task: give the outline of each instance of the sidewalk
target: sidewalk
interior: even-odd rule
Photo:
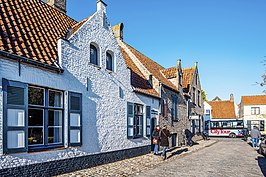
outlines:
[[[86,169],[66,174],[62,175],[60,175],[64,177],[69,176],[75,177],[82,176],[107,177],[105,176],[113,177],[123,177],[135,174],[136,175],[142,171],[146,170],[151,169],[161,163],[164,162],[161,158],[160,156],[153,155],[153,153],[152,153],[145,155],[120,161],[99,166]],[[170,161],[173,159],[180,158],[185,155],[187,155],[191,153],[212,145],[216,143],[218,141],[212,140],[205,141],[201,140],[203,141],[198,141],[196,145],[194,145],[191,147],[178,147],[168,151],[167,154],[167,159],[164,161]]]

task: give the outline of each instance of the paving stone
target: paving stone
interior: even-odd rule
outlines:
[[[179,147],[171,151],[167,152],[167,156],[170,158],[163,161],[160,156],[153,155],[153,153],[136,157],[107,164],[95,167],[82,170],[67,174],[61,175],[61,177],[74,176],[86,176],[103,177],[107,176],[114,177],[122,177],[141,174],[141,172],[146,171],[153,168],[158,166],[159,164],[164,163],[168,161],[172,161],[177,158],[179,158],[185,155],[190,153],[195,152],[203,148],[211,145],[217,142],[215,141],[217,140],[211,140],[207,141],[199,141],[198,144],[191,147]]]

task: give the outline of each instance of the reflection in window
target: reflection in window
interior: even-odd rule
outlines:
[[[139,137],[143,136],[143,106],[138,104],[134,104],[134,137]]]
[[[62,98],[63,98],[62,96],[62,92],[54,91],[53,90],[49,90],[49,106],[54,107],[62,107],[62,101],[63,103]]]
[[[110,53],[106,53],[106,69],[111,70],[109,71],[113,71],[113,59],[111,54]]]
[[[28,116],[28,144],[32,149],[36,146],[40,147],[41,146],[46,146],[52,144],[58,144],[58,145],[62,144],[63,134],[63,91],[58,91],[52,90],[45,88],[29,87],[28,94],[29,101]]]
[[[44,114],[42,109],[29,109],[28,114],[28,144],[30,145],[39,144],[43,144],[43,138],[44,118]]]
[[[97,49],[94,45],[90,45],[90,63],[97,65],[98,65],[98,53]]]
[[[44,89],[35,87],[29,87],[28,90],[28,104],[33,105],[43,106],[44,104]]]

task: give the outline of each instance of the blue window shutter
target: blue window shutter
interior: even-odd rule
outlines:
[[[151,128],[150,130],[151,126],[151,107],[150,106],[146,106],[146,136],[149,137],[150,137],[151,133]]]
[[[79,93],[69,92],[69,104],[68,125],[69,128],[68,133],[68,141],[70,146],[81,146],[82,144],[82,94]],[[78,124],[72,124],[72,122],[79,122],[79,126]],[[72,121],[72,119],[79,120],[77,121]]]
[[[127,104],[127,135],[128,139],[130,139],[134,137],[134,104],[129,102]]]
[[[4,116],[3,127],[4,154],[10,153],[23,152],[27,152],[28,150],[28,128],[27,130],[28,124],[28,85],[24,83],[2,79],[3,91],[4,96],[3,107],[4,108],[3,113]],[[20,125],[8,125],[8,118],[12,118],[14,117],[9,117],[8,112],[13,111],[15,110],[19,112],[16,112],[18,117],[17,118],[24,121],[20,122]],[[16,143],[12,142],[14,137],[12,136],[16,136],[17,139],[22,138]]]

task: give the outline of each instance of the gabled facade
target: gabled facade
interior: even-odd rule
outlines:
[[[128,44],[123,41],[123,28],[120,27],[124,24],[120,24],[113,27],[114,34],[117,38],[118,43],[121,48],[124,58],[128,58],[128,60],[134,64],[142,74],[143,76],[142,78],[150,83],[155,91],[159,94],[160,98],[160,109],[159,114],[160,112],[159,118],[157,122],[160,126],[167,125],[169,130],[173,135],[170,141],[170,147],[180,145],[182,141],[182,130],[187,127],[186,108],[186,101],[184,97],[182,88],[174,84],[165,77],[163,73],[164,69],[163,67],[146,56]],[[134,75],[134,70],[131,74]]]
[[[199,76],[197,63],[195,63],[195,66],[191,68],[183,68],[182,70],[181,64],[181,60],[178,60],[178,63],[176,67],[168,68],[164,70],[164,73],[165,77],[169,79],[172,83],[177,85],[177,87],[181,88],[186,99],[188,111],[187,114],[187,118],[189,119],[189,123],[188,127],[190,127],[190,129],[194,134],[198,134],[202,132],[203,124],[203,111],[204,111],[201,94],[202,93],[200,81]]]
[[[239,118],[244,120],[244,124],[249,128],[250,131],[253,127],[253,126],[257,126],[260,130],[262,134],[266,134],[266,125],[265,127],[266,121],[266,95],[256,95],[252,96],[242,96],[241,99],[240,107],[239,112]]]
[[[124,59],[107,17],[106,5],[102,0],[97,1],[97,10],[94,14],[80,22],[74,20],[49,5],[41,1],[24,0],[17,3],[10,1],[3,1],[1,8],[1,22],[0,55],[0,77],[1,81],[0,100],[0,129],[0,148],[1,160],[9,159],[3,168],[18,167],[24,165],[29,165],[23,173],[33,175],[38,168],[38,173],[47,172],[51,175],[113,161],[113,155],[117,160],[150,152],[151,143],[150,136],[152,118],[158,119],[159,93],[149,88],[143,88],[141,95],[136,93],[131,84],[131,73]],[[59,168],[51,168],[50,163]],[[14,163],[18,161],[23,161],[23,163]],[[77,160],[70,160],[77,157]]]

